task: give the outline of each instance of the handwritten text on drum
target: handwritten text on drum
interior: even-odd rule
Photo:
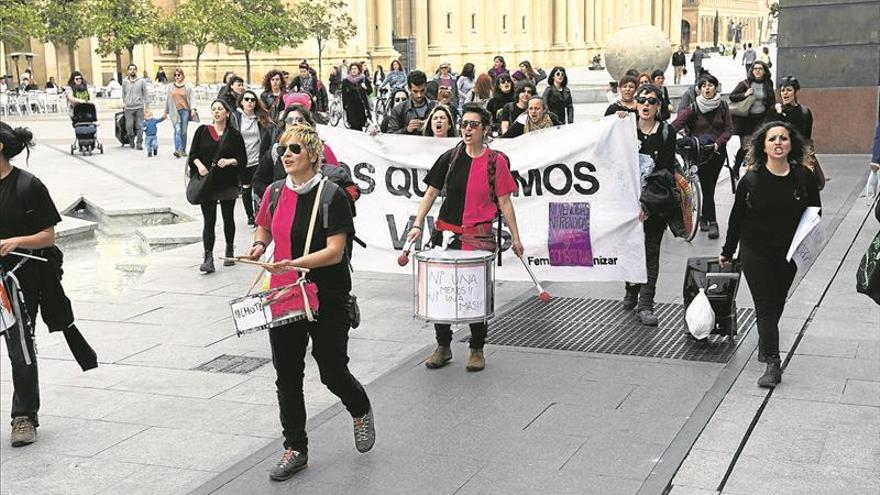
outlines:
[[[591,195],[596,193],[601,185],[594,174],[597,170],[595,165],[586,161],[578,161],[572,166],[560,162],[540,169],[530,169],[523,171],[513,170],[512,174],[520,188],[513,196],[541,196],[548,194],[559,196],[566,196],[573,190],[580,195]],[[384,180],[387,191],[392,195],[410,198],[414,195],[423,198],[428,186],[422,181],[427,174],[427,170],[405,168],[391,166],[386,169]],[[351,173],[363,196],[373,193],[376,187],[376,180],[373,176],[376,172],[376,167],[370,163],[360,162],[352,168],[344,162],[339,163]]]

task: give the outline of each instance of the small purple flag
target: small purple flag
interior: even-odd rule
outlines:
[[[548,239],[548,247],[550,266],[593,266],[590,232],[590,204],[586,202],[563,203],[551,202],[549,206]]]

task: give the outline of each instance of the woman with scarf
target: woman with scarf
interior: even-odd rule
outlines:
[[[489,112],[473,103],[464,105],[460,129],[462,141],[439,157],[424,180],[428,188],[421,202],[408,239],[414,241],[422,238],[426,216],[443,189],[447,191],[440,209],[432,238],[433,245],[440,245],[443,231],[449,231],[458,234],[450,245],[450,249],[496,251],[495,239],[492,234],[492,224],[499,210],[507,221],[512,239],[512,249],[517,256],[521,256],[523,252],[511,196],[518,188],[509,168],[509,163],[505,155],[490,149],[485,145],[491,119]],[[437,348],[425,362],[426,367],[433,369],[444,367],[452,358],[451,344],[452,332],[449,324],[435,324]],[[470,371],[479,371],[485,368],[484,344],[489,329],[486,323],[471,323],[470,354],[466,369]]]
[[[574,115],[573,103],[570,90],[567,86],[568,80],[566,72],[564,68],[560,66],[556,66],[551,71],[549,77],[550,85],[549,83],[543,94],[543,99],[550,112],[557,117],[560,122],[569,124],[573,123]]]
[[[515,101],[505,104],[500,113],[500,132],[502,136],[506,135],[511,126],[528,108],[528,103],[531,98],[536,95],[536,90],[534,86],[526,81],[520,81],[516,83],[516,88],[514,91]]]
[[[283,98],[286,92],[283,83],[283,74],[274,68],[266,73],[263,79],[262,86],[264,90],[260,95],[260,99],[264,106],[268,111],[269,115],[272,120],[277,121],[279,117],[284,110],[284,102]]]
[[[487,72],[494,82],[503,75],[511,75],[506,67],[506,63],[503,56],[498,55],[493,58],[493,67],[488,70]]]
[[[526,133],[555,126],[562,125],[556,116],[548,111],[546,104],[542,97],[538,96],[534,96],[528,100],[527,111],[519,115],[517,118],[502,137],[507,138],[517,137]]]
[[[249,226],[255,226],[255,208],[252,190],[252,179],[261,157],[270,147],[272,143],[272,135],[276,125],[257,97],[255,92],[247,89],[242,95],[237,110],[233,116],[234,123],[244,142],[247,158],[247,166],[239,167],[241,187],[241,195]]]
[[[231,259],[234,255],[234,240],[235,234],[234,205],[239,193],[239,167],[245,167],[249,161],[243,139],[232,123],[232,110],[221,98],[211,102],[212,123],[202,125],[195,131],[188,159],[188,164],[190,176],[197,174],[204,177],[210,173],[211,177],[202,192],[200,205],[203,216],[203,228],[202,237],[204,248],[204,260],[200,267],[200,271],[209,274],[215,271],[213,256],[218,203],[222,214],[226,244],[225,256]],[[235,263],[226,259],[223,266],[230,266]]]
[[[501,133],[501,112],[505,105],[515,101],[513,79],[506,73],[492,79],[494,80],[494,87],[491,98],[485,107],[490,113],[492,120],[492,132],[496,135]]]
[[[293,284],[304,274],[294,271],[298,268],[308,269],[308,282],[317,288],[318,315],[314,321],[304,319],[269,329],[269,334],[283,437],[284,454],[270,471],[270,480],[284,481],[308,466],[309,443],[306,428],[307,414],[303,392],[304,358],[310,341],[321,380],[333,394],[339,397],[352,418],[356,450],[367,453],[375,443],[374,418],[370,400],[362,385],[351,373],[348,367],[349,357],[347,353],[351,320],[345,306],[350,296],[352,282],[346,255],[347,239],[354,234],[354,224],[349,202],[343,190],[321,175],[324,144],[314,129],[307,125],[294,125],[281,135],[275,151],[282,159],[287,176],[275,183],[263,198],[257,218],[258,225],[252,246],[245,255],[255,260],[261,257],[270,243],[274,243],[274,262],[270,267],[270,287],[275,288]]]
[[[349,66],[348,74],[342,81],[341,87],[343,107],[346,113],[346,118],[350,129],[355,130],[362,131],[368,120],[370,120],[371,112],[368,97],[372,90],[370,81],[361,72],[361,65],[352,62]]]
[[[88,102],[90,99],[87,83],[82,73],[78,71],[73,71],[71,74],[65,89],[65,94],[69,107],[69,113],[72,117],[74,107],[79,104]]]
[[[686,134],[696,139],[700,145],[714,144],[714,152],[709,160],[699,165],[698,172],[702,193],[702,208],[700,220],[700,231],[708,231],[708,239],[719,239],[719,234],[714,197],[716,184],[725,159],[727,156],[726,145],[732,134],[732,122],[729,108],[717,91],[718,81],[713,75],[703,76],[698,85],[700,91],[695,102],[678,113],[671,125],[677,131],[685,130]]]
[[[740,167],[743,162],[747,152],[747,144],[751,135],[758,126],[765,122],[769,113],[776,103],[774,90],[769,66],[765,62],[756,61],[752,66],[745,80],[741,81],[734,89],[729,96],[730,102],[740,102],[751,96],[755,97],[748,111],[749,115],[744,117],[734,116],[733,121],[734,134],[740,138],[740,147],[736,154],[734,172],[738,177]]]

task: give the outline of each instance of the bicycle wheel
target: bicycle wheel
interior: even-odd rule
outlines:
[[[341,108],[338,103],[334,101],[331,105],[329,113],[330,122],[332,126],[337,126],[342,116]]]
[[[691,226],[686,238],[689,243],[694,239],[699,231],[699,227],[702,203],[702,191],[696,171],[695,170],[688,174],[688,179],[690,190],[690,195],[688,204],[688,208],[685,212],[685,216],[690,220],[685,222]]]

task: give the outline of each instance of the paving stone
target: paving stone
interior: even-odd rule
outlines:
[[[880,432],[864,433],[851,433],[847,432],[828,435],[819,463],[825,465],[858,468],[872,471],[876,474],[880,474]]]
[[[847,359],[855,358],[861,341],[857,340],[849,340],[836,338],[820,337],[813,336],[809,331],[804,335],[794,355],[812,355],[830,357],[849,358]]]
[[[710,420],[695,443],[693,448],[698,450],[732,454],[737,451],[742,440],[751,422],[752,416],[748,416],[734,417],[730,420],[720,419],[717,415]]]
[[[835,377],[876,381],[880,381],[880,368],[878,364],[855,359],[844,359],[821,356],[804,355],[792,360],[786,369],[787,372],[810,377],[815,376]]]
[[[620,410],[647,413],[653,413],[678,416],[690,416],[707,389],[686,390],[639,386],[620,404]]]
[[[644,480],[649,474],[666,448],[668,444],[650,444],[631,441],[603,438],[599,441],[589,437],[573,457],[560,469],[567,473],[603,475]]]
[[[74,386],[62,386],[43,383],[40,385],[41,401],[41,413],[58,417],[98,420],[118,409],[129,407],[145,396],[139,393]]]
[[[518,493],[551,493],[555,495],[616,494],[634,494],[641,485],[641,480],[637,480],[617,477],[586,474],[570,474],[554,465],[522,459],[518,462],[506,462],[490,461],[474,476],[457,491],[455,495],[504,495]]]
[[[199,398],[211,398],[247,380],[247,375],[238,375],[188,371],[168,369],[152,368],[149,373],[142,372],[124,379],[110,387],[114,390],[121,390],[134,391],[151,394]]]
[[[137,466],[110,459],[87,458],[35,452],[29,452],[2,463],[2,485],[0,491],[3,495],[22,494],[71,495],[91,495],[107,488],[136,472]]]
[[[864,341],[859,344],[857,359],[876,362],[880,362],[880,341],[876,341],[868,342]]]
[[[122,480],[109,486],[96,495],[124,494],[129,495],[172,495],[186,493],[196,488],[208,480],[214,474],[201,471],[188,470],[157,466],[135,464],[137,470]]]
[[[672,480],[674,486],[683,485],[713,491],[720,483],[733,457],[733,453],[702,450],[694,448],[689,452],[688,456]]]
[[[674,484],[669,492],[669,495],[717,495],[719,492],[713,489],[707,489],[685,485]]]
[[[818,463],[826,441],[829,435],[829,430],[812,429],[801,426],[792,426],[781,424],[775,422],[769,423],[759,420],[748,441],[741,455],[758,458],[768,462],[783,461],[811,463]]]
[[[79,457],[90,457],[148,428],[142,425],[90,420],[52,416],[43,414],[39,417],[41,425],[38,429],[39,441],[32,445],[27,447],[27,451],[52,455],[56,454]]]
[[[741,458],[728,481],[723,493],[761,495],[768,494],[782,495],[823,494],[872,495],[880,492],[880,474],[872,471],[804,463],[777,461],[771,463],[759,458],[747,457]]]
[[[240,459],[240,452],[251,452],[265,445],[266,439],[252,436],[234,435],[211,432],[190,428],[185,429],[152,427],[98,454],[95,459],[113,459],[118,461],[210,472],[220,472],[228,468]]]
[[[772,399],[762,415],[761,421],[766,423],[768,427],[802,428],[838,432],[860,432],[868,434],[880,431],[880,408],[875,407],[839,404],[789,399]]]
[[[875,406],[880,406],[880,382],[876,381],[851,380],[846,380],[846,387],[840,402],[847,404]]]

